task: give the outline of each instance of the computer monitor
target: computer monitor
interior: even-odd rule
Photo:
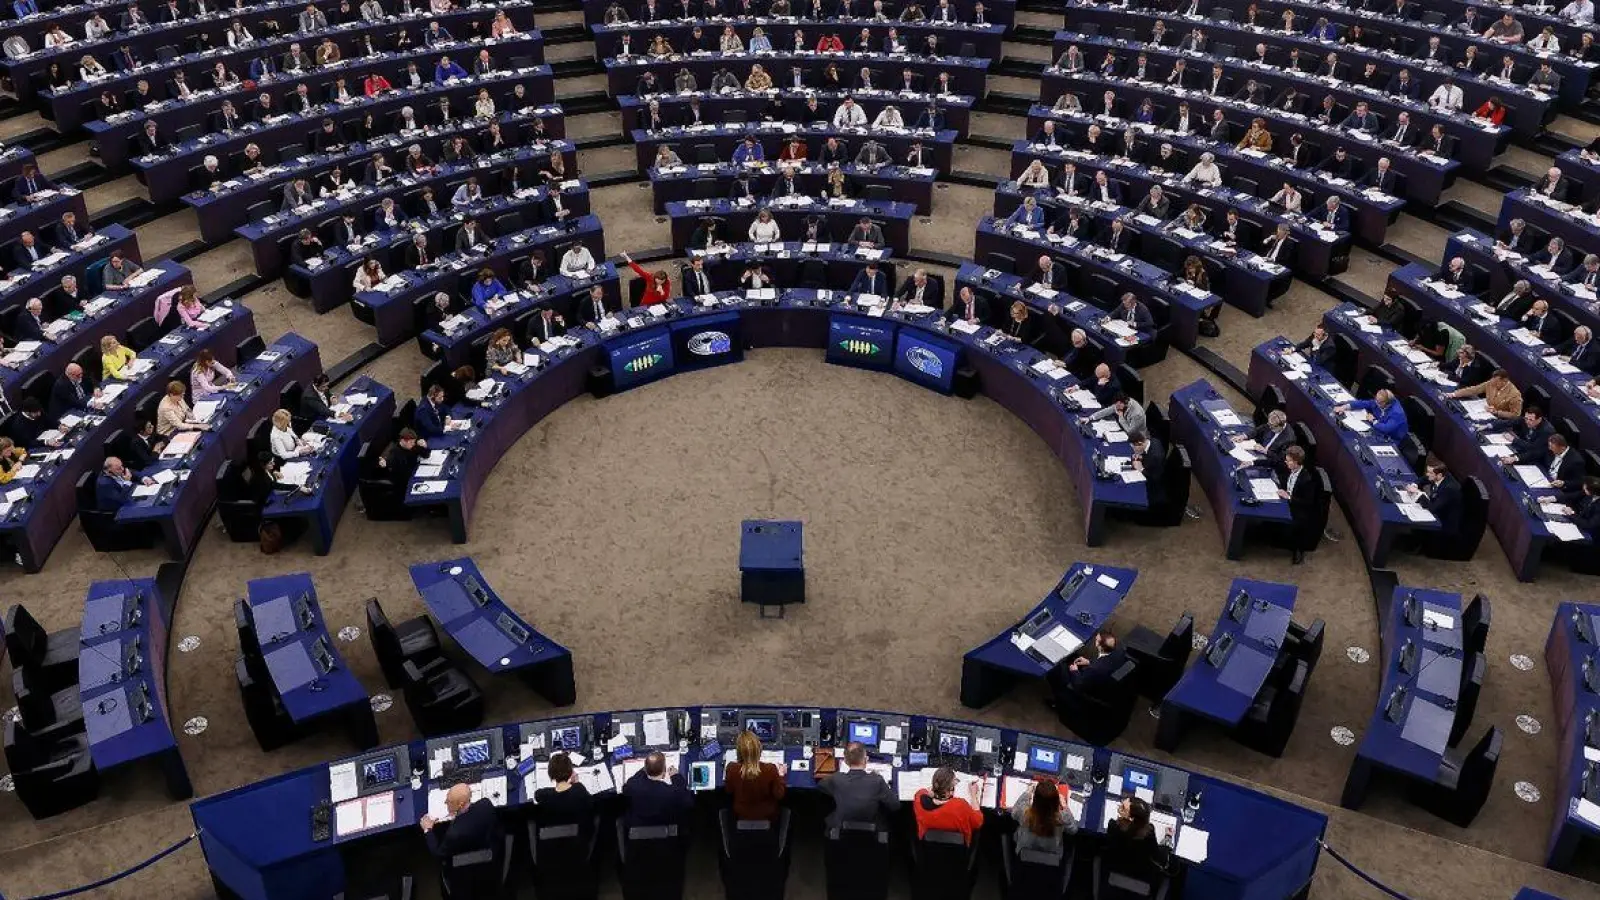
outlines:
[[[551,729],[549,736],[549,745],[552,750],[569,751],[579,751],[583,748],[582,726],[576,724]]]
[[[370,789],[379,788],[393,784],[397,781],[397,772],[394,755],[387,755],[380,758],[365,761],[361,767],[361,784],[363,789]]]
[[[1154,791],[1156,784],[1156,776],[1150,771],[1125,765],[1122,771],[1124,790],[1147,790]]]
[[[1028,766],[1032,769],[1052,774],[1059,773],[1061,764],[1061,753],[1057,749],[1035,746],[1029,749]]]
[[[971,745],[970,736],[965,734],[941,731],[938,735],[938,751],[940,755],[953,756],[970,756]]]
[[[750,731],[764,744],[774,743],[778,738],[777,716],[764,716],[750,716],[746,718],[746,728]]]
[[[857,721],[850,721],[847,725],[848,740],[860,743],[869,748],[876,748],[880,742],[880,735],[879,724],[875,722]]]
[[[490,753],[489,742],[487,737],[459,743],[456,748],[456,766],[465,767],[483,765],[488,763],[490,759]]]

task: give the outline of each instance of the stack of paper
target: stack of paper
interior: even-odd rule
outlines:
[[[394,795],[392,791],[346,801],[335,806],[335,834],[342,837],[357,832],[390,825],[395,822]]]

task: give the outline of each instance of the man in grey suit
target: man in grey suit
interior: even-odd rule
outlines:
[[[837,829],[845,822],[877,822],[898,809],[899,801],[896,794],[879,774],[867,771],[868,756],[865,746],[858,742],[851,742],[846,746],[844,757],[847,770],[819,782],[819,788],[834,801],[834,808],[826,818],[826,827],[830,830]]]

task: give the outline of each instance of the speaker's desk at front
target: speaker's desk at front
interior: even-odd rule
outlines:
[[[447,744],[452,751],[484,742],[510,762],[479,767],[484,791],[509,820],[538,815],[528,798],[540,783],[552,750],[577,751],[585,758],[580,774],[599,800],[598,811],[609,817],[620,807],[613,788],[637,769],[648,750],[663,750],[711,800],[721,780],[727,751],[742,730],[765,736],[765,753],[790,763],[787,786],[798,794],[815,788],[814,764],[852,739],[867,743],[872,765],[908,800],[938,762],[926,758],[941,747],[969,750],[959,762],[963,781],[976,776],[989,780],[984,796],[988,832],[1009,816],[995,807],[1037,777],[1067,781],[1082,804],[1084,827],[1075,839],[1091,847],[1122,791],[1150,797],[1185,866],[1183,895],[1190,900],[1240,900],[1296,896],[1314,877],[1327,816],[1228,782],[1052,736],[900,713],[821,708],[709,706],[590,714],[487,728],[448,738],[388,747],[348,760],[301,769],[197,801],[190,807],[218,897],[251,900],[330,900],[346,888],[346,856],[382,844],[385,861],[424,851],[418,821],[431,804],[422,798],[437,793],[429,763]],[[313,813],[322,807],[328,833],[313,835]],[[903,833],[913,826],[904,808],[893,826]]]

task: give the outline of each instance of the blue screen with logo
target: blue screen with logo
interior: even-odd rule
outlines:
[[[1051,773],[1057,773],[1060,769],[1060,760],[1059,751],[1035,746],[1030,748],[1029,766],[1034,769]]]
[[[674,360],[671,336],[666,329],[660,328],[616,340],[606,345],[615,389],[622,390],[673,373]]]
[[[671,326],[673,356],[679,370],[697,369],[743,360],[743,348],[739,313],[725,313],[711,316],[697,316],[692,319],[674,322]]]
[[[894,360],[894,368],[896,373],[912,381],[945,393],[951,392],[959,351],[957,346],[948,342],[924,336],[908,328],[899,331]]]
[[[896,323],[859,316],[837,314],[831,317],[828,344],[825,355],[826,362],[885,370],[892,369]]]
[[[874,722],[849,722],[848,728],[849,740],[860,743],[868,747],[877,747],[879,740],[879,726]]]

